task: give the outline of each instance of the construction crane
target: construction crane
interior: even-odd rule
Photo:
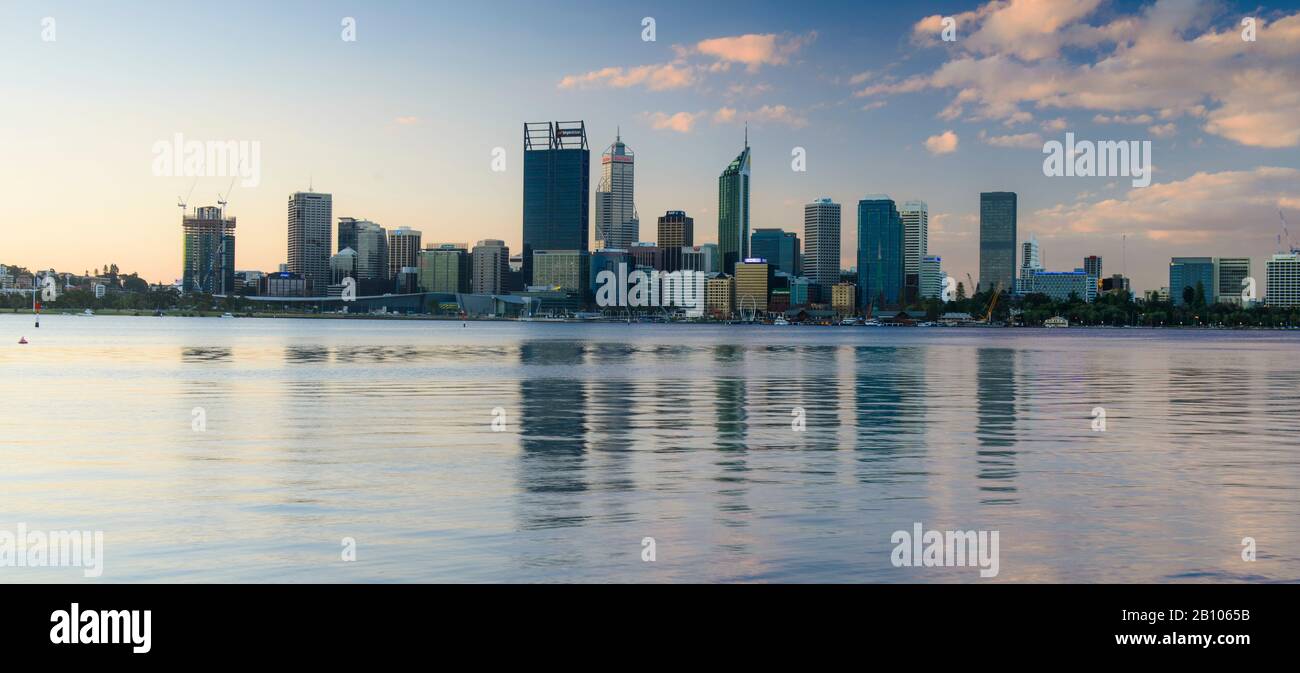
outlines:
[[[995,283],[992,289],[992,297],[989,303],[986,315],[983,322],[987,324],[991,324],[992,315],[997,303],[1000,293],[1000,284]]]
[[[968,281],[967,290],[969,294],[968,296],[973,296],[977,289],[970,273],[966,271],[966,276]]]
[[[1288,230],[1288,224],[1283,213],[1279,208],[1278,213],[1281,224],[1282,233],[1278,235],[1278,241],[1279,247],[1281,247],[1283,235],[1286,239],[1286,248],[1280,251],[1286,251],[1295,252],[1296,250]]]

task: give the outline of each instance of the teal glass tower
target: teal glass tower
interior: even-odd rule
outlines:
[[[750,220],[750,176],[751,158],[746,129],[745,148],[728,166],[719,177],[718,242],[723,272],[733,276],[736,264],[749,256]]]

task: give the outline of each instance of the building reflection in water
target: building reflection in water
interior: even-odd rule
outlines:
[[[524,369],[519,379],[520,406],[517,426],[520,434],[518,514],[521,528],[545,528],[580,525],[586,520],[583,493],[589,489],[586,474],[588,455],[587,434],[588,395],[578,370],[586,362],[586,345],[581,341],[524,341],[519,350],[520,363]]]
[[[979,348],[976,353],[977,364],[976,399],[976,436],[979,447],[976,451],[981,492],[985,494],[981,499],[981,504],[1016,504],[1018,500],[1015,482],[1018,475],[1016,464],[1016,353],[1014,349],[994,348]]]

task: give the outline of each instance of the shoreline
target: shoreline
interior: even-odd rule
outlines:
[[[629,325],[722,326],[730,325],[776,327],[851,327],[864,328],[869,326],[811,323],[793,323],[789,325],[775,325],[763,322],[724,321],[710,320],[645,321],[618,319],[552,319],[524,320],[513,318],[483,318],[418,315],[278,313],[259,312],[234,314],[233,318],[250,319],[359,320],[500,323],[561,324],[625,324]],[[901,324],[870,326],[890,329],[907,328],[1049,330],[1092,329],[1125,330],[1204,330],[1227,331],[1300,331],[1300,326],[1273,327],[1257,326],[1174,325],[1158,326],[1136,325],[1071,325],[1067,327],[985,325],[981,324],[939,325],[926,326]],[[194,318],[221,318],[225,312],[201,311],[164,312],[164,316],[156,316],[149,312],[117,309],[104,309],[89,317]],[[83,317],[82,309],[41,312],[41,316]],[[29,309],[19,309],[8,314],[31,317],[35,313]]]

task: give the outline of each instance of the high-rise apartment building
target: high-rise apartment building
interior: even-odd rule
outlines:
[[[804,260],[802,266],[803,272],[818,289],[816,293],[821,304],[830,303],[833,287],[840,279],[841,229],[841,206],[828,198],[821,198],[804,206]]]
[[[331,237],[333,220],[332,209],[332,198],[330,194],[310,192],[295,192],[288,200],[288,241],[287,256],[289,272],[298,274],[307,281],[308,293],[323,297],[330,282]]]
[[[635,153],[621,141],[621,135],[617,135],[615,142],[601,154],[601,175],[596,192],[596,214],[595,221],[597,248],[624,248],[639,240],[639,218],[635,208],[634,191]]]
[[[583,121],[526,123],[524,129],[523,230],[523,277],[526,285],[536,284],[533,272],[536,251],[588,251],[590,230],[590,153]]]
[[[981,192],[980,197],[980,247],[979,276],[977,289],[981,291],[996,288],[1000,291],[1014,288],[1016,265],[1017,217],[1017,195],[1013,192]]]
[[[942,298],[945,282],[945,275],[941,267],[942,261],[940,256],[926,255],[921,261],[919,268],[919,294],[921,298],[933,299]]]
[[[1266,270],[1265,303],[1268,307],[1289,308],[1300,306],[1300,254],[1293,250],[1292,252],[1275,254],[1265,262]]]

